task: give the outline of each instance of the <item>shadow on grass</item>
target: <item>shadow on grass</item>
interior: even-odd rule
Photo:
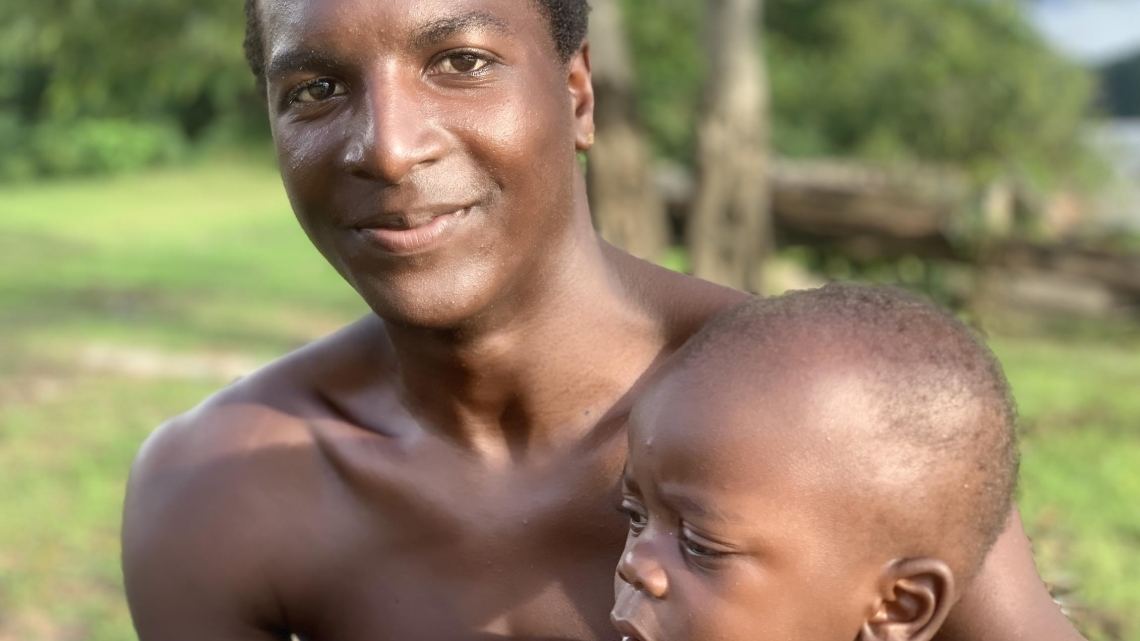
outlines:
[[[322,312],[302,304],[250,298],[243,302],[230,295],[219,295],[213,292],[172,291],[155,288],[97,286],[93,287],[63,287],[50,291],[33,288],[2,293],[0,312],[0,337],[0,344],[16,338],[53,333],[68,341],[98,340],[155,342],[199,349],[231,349],[257,354],[279,354],[291,350],[332,331],[361,315],[347,306]]]

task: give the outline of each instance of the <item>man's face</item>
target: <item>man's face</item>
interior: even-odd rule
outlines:
[[[259,7],[263,31],[270,116],[285,186],[300,223],[317,247],[382,317],[398,322],[428,326],[452,326],[508,296],[526,291],[526,280],[555,268],[569,231],[575,200],[576,144],[591,128],[588,64],[580,54],[567,67],[556,55],[547,20],[529,0],[262,0]]]
[[[805,427],[826,420],[857,420],[858,408],[833,400],[817,403],[820,395],[793,370],[770,377],[724,375],[719,364],[674,372],[637,404],[629,425],[630,450],[623,486],[623,509],[630,514],[630,532],[615,578],[614,624],[625,638],[646,641],[852,641],[873,610],[881,562],[867,553],[866,526],[859,525],[861,500],[836,485],[845,473],[829,463],[831,449],[846,445],[804,435]]]

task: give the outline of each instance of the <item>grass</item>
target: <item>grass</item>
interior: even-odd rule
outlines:
[[[292,218],[277,176],[271,169],[227,164],[112,179],[0,188],[0,489],[0,641],[134,640],[123,600],[118,562],[118,528],[121,497],[130,460],[141,441],[162,420],[192,406],[228,380],[230,361],[262,362],[362,314],[363,306],[310,246]],[[1013,382],[1024,417],[1022,505],[1046,578],[1077,590],[1075,615],[1095,641],[1140,639],[1140,459],[1140,344],[1083,338],[1058,339],[999,338],[993,342]],[[189,357],[199,366],[183,367]]]
[[[255,363],[285,352],[362,314],[365,307],[309,244],[293,218],[276,173],[272,169],[226,165],[110,179],[0,188],[0,449],[0,641],[53,641],[61,639],[125,640],[134,638],[123,600],[118,562],[118,526],[125,475],[138,445],[163,419],[190,408],[232,376],[223,365],[236,357]],[[190,374],[176,364],[189,355],[206,364]],[[121,365],[141,357],[151,366],[141,373]]]
[[[0,279],[4,305],[0,317],[6,328],[28,341],[89,340],[94,336],[125,340],[143,339],[169,346],[193,346],[203,342],[270,353],[301,342],[328,316],[339,318],[362,309],[352,292],[312,249],[292,218],[279,181],[270,169],[242,169],[222,166],[109,180],[11,188],[0,192],[0,255],[6,256]]]
[[[1022,415],[1022,490],[1019,502],[1046,578],[1075,588],[1078,599],[1092,609],[1074,613],[1089,635],[1105,639],[1140,639],[1140,377],[1140,345],[1088,342],[1044,342],[1038,340],[998,341],[995,346],[1014,385]]]

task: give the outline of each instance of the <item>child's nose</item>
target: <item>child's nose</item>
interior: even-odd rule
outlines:
[[[648,529],[628,545],[619,562],[617,570],[620,578],[637,590],[657,599],[664,599],[668,592],[668,579],[655,548],[656,544]]]

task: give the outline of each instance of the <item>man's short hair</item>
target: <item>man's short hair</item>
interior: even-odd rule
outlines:
[[[979,336],[957,318],[916,294],[895,287],[833,284],[820,288],[746,302],[712,320],[678,353],[679,365],[704,363],[723,368],[725,359],[761,360],[774,349],[819,349],[829,354],[842,355],[860,365],[877,406],[876,426],[864,441],[870,448],[894,452],[929,488],[942,534],[953,536],[966,552],[971,576],[1003,531],[1011,512],[1019,468],[1016,433],[1016,406],[1001,365]],[[944,474],[952,476],[939,482],[935,477]]]
[[[536,3],[548,22],[556,51],[561,62],[566,63],[581,46],[587,35],[589,6],[588,0],[530,0]],[[257,0],[245,0],[244,7],[246,23],[244,49],[247,61],[253,74],[264,81],[265,68],[263,35],[257,8]]]

